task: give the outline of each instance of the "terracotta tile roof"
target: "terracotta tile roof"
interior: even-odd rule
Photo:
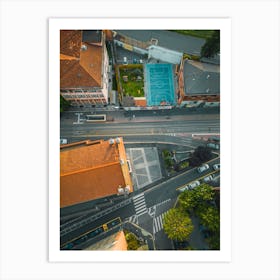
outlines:
[[[142,107],[146,107],[147,105],[146,99],[139,99],[135,98],[134,101],[135,101],[135,105],[138,106]]]
[[[60,53],[63,54],[79,58],[80,56],[80,50],[82,38],[82,31],[80,30],[60,30]]]
[[[60,206],[63,207],[111,195],[117,194],[119,185],[123,186],[130,185],[132,190],[132,183],[127,164],[121,165],[120,161],[122,158],[126,164],[126,157],[125,150],[122,138],[120,138],[120,144],[111,144],[107,141],[91,142],[92,141],[77,142],[76,148],[73,144],[61,146],[60,159]]]
[[[118,231],[120,232],[115,233],[108,237],[92,245],[85,249],[88,250],[127,250],[127,244],[124,233],[123,231]]]
[[[116,162],[116,164],[101,168],[91,170],[66,176],[60,177],[60,207],[68,206],[111,195],[117,194],[117,190],[119,185],[123,185],[125,184],[120,164]]]
[[[60,33],[60,85],[61,88],[70,88],[93,87],[100,87],[102,82],[101,71],[102,73],[102,56],[103,46],[97,46],[82,42],[82,31],[76,30],[62,30]]]
[[[60,156],[60,163],[61,167],[60,172],[61,176],[74,172],[78,170],[84,169],[86,170],[93,167],[97,167],[101,165],[117,162],[119,161],[119,155],[115,145],[110,145],[108,141],[102,141],[95,143],[94,141],[92,145],[89,144],[75,149],[62,149]],[[92,143],[91,141],[87,143]]]

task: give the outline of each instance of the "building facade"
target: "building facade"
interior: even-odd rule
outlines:
[[[108,75],[109,67],[109,60],[105,42],[105,33],[100,30],[60,30],[60,94],[73,105],[83,106],[100,105],[108,104],[108,89],[109,79]]]

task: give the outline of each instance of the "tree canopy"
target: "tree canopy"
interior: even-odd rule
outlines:
[[[69,101],[64,99],[62,95],[60,95],[60,112],[62,112],[66,110],[70,105],[70,102]]]
[[[214,31],[211,37],[206,39],[206,41],[204,45],[202,46],[201,51],[201,57],[205,57],[209,58],[212,57],[220,51],[220,30],[214,30]]]
[[[200,220],[201,225],[203,225],[210,234],[209,239],[208,237],[207,241],[209,245],[209,248],[217,250],[220,248],[220,214],[219,210],[215,205],[214,201],[215,197],[215,192],[212,187],[207,184],[202,184],[192,190],[187,190],[179,195],[179,209],[181,209],[181,212],[186,213],[193,211],[193,212]]]
[[[194,228],[191,220],[187,213],[182,211],[178,208],[171,208],[167,213],[164,218],[163,227],[165,232],[170,239],[179,241],[188,240],[189,237]]]
[[[201,223],[211,231],[217,233],[215,232],[219,232],[220,226],[220,217],[219,212],[217,208],[212,206],[207,206],[209,207],[205,207],[202,211],[202,209],[200,209],[197,211],[197,215],[200,217]]]
[[[198,205],[203,205],[201,204],[206,203],[214,199],[215,193],[211,186],[207,184],[202,184],[190,191],[186,191],[181,194],[180,193],[179,200],[180,205],[184,210],[188,211],[198,207]]]
[[[198,146],[192,154],[190,159],[189,161],[191,166],[198,166],[202,163],[211,159],[212,155],[211,149],[208,147],[202,146]]]

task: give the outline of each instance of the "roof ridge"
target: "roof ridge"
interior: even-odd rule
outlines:
[[[119,164],[119,161],[118,160],[110,163],[108,163],[99,165],[90,167],[91,168],[85,168],[69,172],[61,174],[60,173],[60,177],[68,176],[71,175],[85,172],[93,170],[114,165]]]

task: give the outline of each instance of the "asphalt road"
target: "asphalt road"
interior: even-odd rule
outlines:
[[[194,133],[200,133],[205,134],[210,133],[219,134],[220,130],[220,125],[219,114],[211,113],[193,112],[190,114],[185,110],[179,110],[180,114],[176,110],[170,111],[165,110],[163,111],[137,112],[129,113],[121,111],[104,111],[114,116],[114,122],[98,123],[88,123],[74,124],[78,119],[77,112],[68,112],[61,115],[61,138],[67,138],[69,142],[87,139],[93,139],[108,138],[114,136],[123,136],[126,144],[137,143],[143,143],[143,145],[150,143],[157,143],[175,144],[180,146],[193,147],[197,146],[202,143],[198,140],[194,140],[191,135]],[[147,213],[137,218],[134,202],[132,198],[139,193],[134,193],[129,196],[129,200],[127,204],[89,222],[89,219],[98,213],[94,211],[90,213],[85,213],[80,216],[72,223],[63,227],[69,229],[69,232],[64,232],[61,236],[61,244],[66,243],[89,231],[94,229],[107,222],[116,218],[120,217],[122,221],[127,221],[136,217],[138,220],[138,225],[154,236],[157,249],[172,249],[171,243],[161,229],[158,233],[154,233],[154,222],[155,216],[151,215],[151,211],[158,208],[163,202],[168,201],[163,210],[167,211],[176,200],[178,193],[177,188],[201,177],[201,174],[197,173],[196,169],[193,169],[166,180],[148,189],[143,192]],[[211,161],[210,170],[206,174],[212,171],[211,166],[219,161],[218,158]],[[83,111],[80,120],[89,112]],[[109,204],[107,209],[111,209]]]
[[[196,169],[193,169],[178,175],[167,180],[151,188],[144,192],[144,195],[147,209],[159,204],[170,199],[171,200],[176,200],[178,193],[177,188],[182,186],[192,181],[200,178],[212,172],[212,165],[219,162],[219,157],[209,162],[210,169],[202,174],[198,173]],[[105,223],[116,218],[120,217],[123,221],[136,214],[134,205],[132,200],[128,205],[106,215],[90,223],[85,223],[85,221],[90,215],[83,218],[75,223],[79,225],[78,229],[77,229],[61,236],[61,244],[68,242],[85,233],[96,228]],[[139,219],[139,226],[145,229],[151,233],[151,227],[145,228],[146,225],[151,224],[152,217],[146,214],[142,216],[140,221]],[[132,194],[129,199],[134,196]]]
[[[205,39],[184,35],[178,33],[165,30],[116,30],[120,33],[140,41],[146,42],[153,38],[158,40],[158,45],[162,47],[182,52],[186,52],[186,53],[199,55],[202,47],[205,41]]]
[[[218,114],[181,115],[162,115],[158,112],[152,116],[142,116],[142,114],[138,112],[134,112],[132,116],[126,117],[127,113],[112,112],[106,114],[114,116],[114,121],[108,122],[100,122],[90,123],[85,121],[87,113],[83,113],[79,118],[75,113],[70,113],[62,115],[61,118],[60,128],[61,138],[67,138],[72,142],[77,140],[95,137],[126,136],[164,135],[177,136],[175,135],[185,133],[185,136],[189,136],[194,133],[220,133],[220,122]],[[166,111],[164,114],[168,114]]]

